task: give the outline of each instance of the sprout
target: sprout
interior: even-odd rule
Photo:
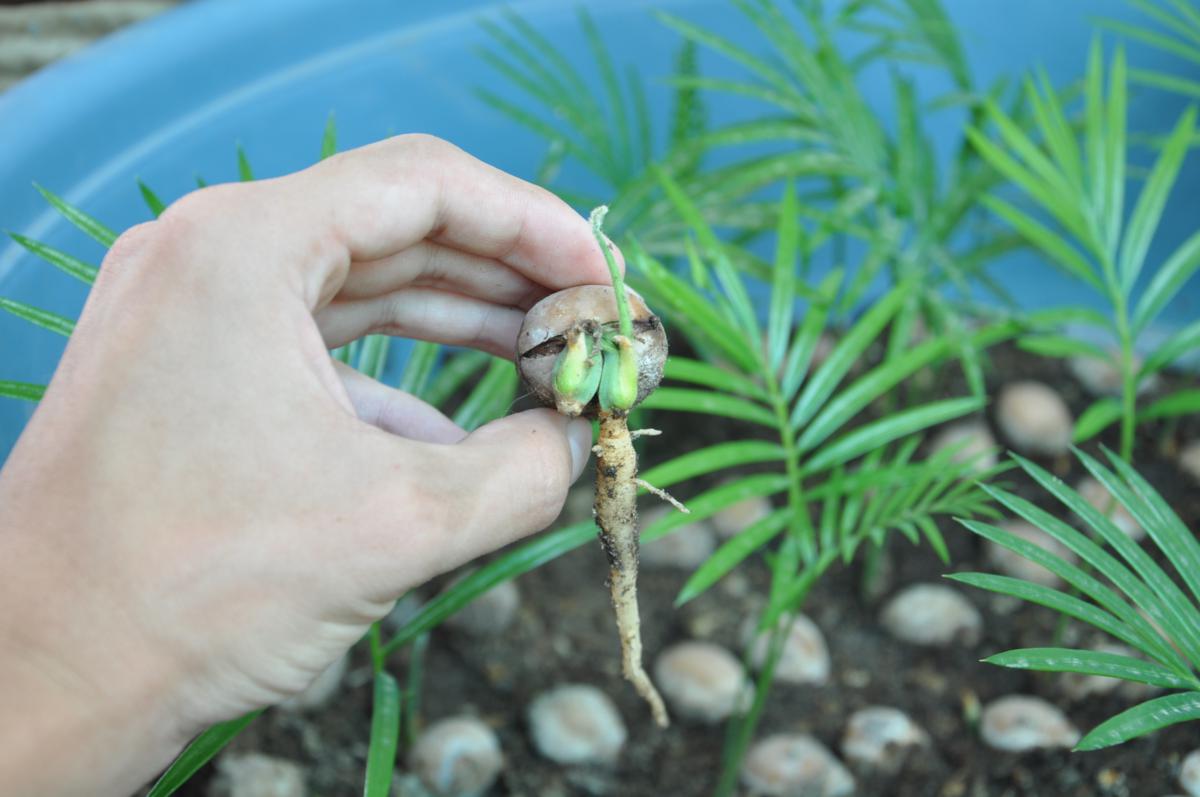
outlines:
[[[637,294],[626,289],[608,241],[601,229],[607,207],[594,209],[591,218],[592,230],[608,265],[613,286],[580,286],[555,293],[536,304],[527,314],[518,337],[517,367],[533,397],[567,415],[596,417],[599,422],[594,513],[602,546],[610,565],[609,583],[621,642],[623,673],[651,708],[656,723],[664,728],[669,722],[663,701],[643,668],[636,584],[638,565],[637,491],[641,486],[686,512],[673,498],[637,477],[637,460],[632,441],[636,436],[658,434],[657,430],[628,430],[627,413],[655,389],[661,380],[668,348],[662,325]]]

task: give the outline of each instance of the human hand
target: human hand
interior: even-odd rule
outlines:
[[[331,158],[303,172],[273,180],[203,189],[180,200],[156,221],[126,232],[109,252],[57,374],[0,475],[0,711],[0,793],[121,794],[137,788],[205,726],[297,693],[351,645],[410,587],[551,523],[588,458],[591,426],[544,409],[512,415],[467,434],[433,408],[332,362],[327,350],[374,331],[474,347],[510,358],[524,310],[552,290],[610,279],[586,222],[548,192],[500,172],[435,138],[408,135]]]

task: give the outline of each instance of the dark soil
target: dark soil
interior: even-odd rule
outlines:
[[[1007,670],[978,662],[986,654],[1018,647],[1052,644],[1058,617],[1044,609],[1020,605],[962,587],[986,618],[985,637],[973,647],[941,650],[915,648],[887,636],[877,620],[882,601],[903,585],[939,580],[946,571],[986,569],[979,540],[950,521],[941,524],[952,554],[951,566],[944,565],[927,549],[894,538],[887,549],[890,574],[880,600],[864,600],[860,565],[834,570],[813,590],[805,610],[825,633],[833,661],[833,678],[823,687],[774,686],[759,732],[811,732],[836,753],[848,714],[871,704],[902,708],[929,732],[934,744],[898,774],[884,778],[860,774],[858,794],[909,797],[1158,796],[1181,791],[1176,778],[1182,757],[1200,744],[1196,726],[1184,724],[1113,749],[1090,753],[1059,751],[1007,754],[984,747],[968,719],[979,704],[1010,693],[1035,693],[1057,704],[1085,731],[1132,704],[1115,693],[1074,702],[1064,696],[1058,677]],[[507,760],[506,772],[491,794],[549,797],[556,795],[710,795],[722,749],[723,729],[678,723],[663,732],[653,726],[647,709],[619,673],[619,649],[604,579],[608,566],[598,545],[589,545],[518,579],[524,605],[515,624],[493,639],[467,638],[446,628],[435,630],[428,650],[420,716],[424,722],[463,712],[479,715],[497,729]],[[300,762],[307,768],[310,794],[338,797],[360,794],[370,721],[369,669],[360,654],[335,704],[313,716],[270,711],[235,741],[231,749],[262,751]],[[567,769],[540,758],[529,744],[523,710],[538,692],[566,681],[598,685],[615,699],[631,735],[615,770]],[[767,569],[757,558],[682,609],[671,608],[686,573],[644,572],[641,581],[643,632],[649,660],[669,643],[702,635],[738,651],[740,626],[766,591]],[[1200,490],[1173,464],[1173,447],[1200,432],[1200,423],[1192,418],[1177,429],[1155,424],[1139,432],[1138,466],[1192,529],[1200,524]],[[645,457],[649,464],[721,440],[762,433],[715,417],[676,415],[655,420],[665,425],[665,436],[648,441]],[[1091,401],[1057,361],[1031,357],[1006,346],[992,351],[992,394],[1002,381],[1036,377],[1057,387],[1077,414]],[[1018,471],[1002,476],[1017,492],[1056,512],[1056,507]],[[960,379],[950,370],[931,376],[927,388],[936,394],[958,395]],[[1071,483],[1084,473],[1077,462],[1044,462]],[[1067,627],[1066,644],[1096,642],[1084,628]],[[211,776],[206,768],[182,793],[202,795]],[[563,515],[586,512],[591,499],[577,495]],[[712,484],[702,478],[675,491],[683,498]],[[408,664],[403,652],[390,663],[402,679]],[[1101,441],[1116,448],[1115,434]]]

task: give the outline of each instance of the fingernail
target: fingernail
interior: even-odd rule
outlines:
[[[591,454],[592,436],[592,426],[590,422],[576,417],[568,422],[567,431],[572,460],[572,482],[578,479],[585,467]]]

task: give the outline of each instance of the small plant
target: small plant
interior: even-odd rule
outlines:
[[[659,495],[685,513],[689,510],[662,491],[637,476],[637,458],[632,439],[660,433],[652,429],[628,430],[628,413],[659,385],[667,355],[667,341],[661,323],[637,296],[630,297],[602,229],[606,206],[593,209],[589,223],[610,269],[613,286],[584,286],[560,291],[542,300],[527,313],[518,341],[517,365],[524,379],[538,399],[569,416],[596,416],[599,427],[598,443],[593,450],[597,457],[594,514],[601,544],[610,564],[609,584],[621,642],[623,673],[650,706],[656,723],[664,728],[669,722],[664,702],[643,667],[637,594],[638,551],[637,496],[639,486]]]
[[[1194,65],[1200,65],[1200,9],[1190,0],[1168,0],[1156,3],[1151,0],[1127,0],[1127,4],[1139,11],[1156,24],[1152,26],[1136,25],[1113,19],[1103,20],[1106,26],[1130,39],[1144,43],[1164,52],[1172,54]],[[1179,75],[1154,70],[1130,69],[1130,79],[1136,83],[1176,93],[1194,99],[1200,99],[1200,81]]]
[[[1053,572],[1073,588],[1070,593],[1006,576],[978,573],[953,574],[954,580],[1047,607],[1108,634],[1144,655],[1145,659],[1106,652],[1057,648],[1021,648],[992,656],[984,661],[1011,668],[1110,677],[1171,690],[1172,694],[1150,699],[1109,719],[1090,731],[1077,745],[1076,750],[1093,750],[1118,744],[1173,724],[1200,718],[1200,544],[1162,498],[1124,459],[1106,451],[1110,467],[1079,451],[1078,456],[1085,467],[1144,528],[1174,572],[1169,574],[1102,512],[1037,464],[1015,457],[1020,466],[1090,530],[1083,533],[1019,496],[997,487],[984,487],[998,502],[1072,551],[1088,568],[1073,564],[995,525],[969,520],[962,521],[970,530]]]
[[[1126,66],[1123,52],[1118,50],[1109,69],[1107,92],[1099,45],[1092,46],[1085,81],[1082,142],[1078,141],[1062,100],[1043,74],[1026,84],[1026,95],[1036,120],[1036,136],[1026,133],[996,103],[989,103],[987,117],[999,133],[999,143],[987,138],[979,128],[968,132],[979,153],[1059,225],[1055,230],[995,193],[984,201],[1047,257],[1048,262],[1098,293],[1110,305],[1107,316],[1082,305],[1038,312],[1033,319],[1042,331],[1023,337],[1019,345],[1036,353],[1057,357],[1082,357],[1110,361],[1114,356],[1102,346],[1062,334],[1061,328],[1072,323],[1082,324],[1111,336],[1121,388],[1119,398],[1103,397],[1091,405],[1076,422],[1075,442],[1087,440],[1119,420],[1121,458],[1132,461],[1135,428],[1139,422],[1200,411],[1200,391],[1183,390],[1139,410],[1137,394],[1147,381],[1188,351],[1200,346],[1200,321],[1175,332],[1140,363],[1134,353],[1137,342],[1200,265],[1200,232],[1194,233],[1163,261],[1139,296],[1134,295],[1167,199],[1178,176],[1195,131],[1195,109],[1188,109],[1179,119],[1147,177],[1130,218],[1125,219],[1126,147]]]

